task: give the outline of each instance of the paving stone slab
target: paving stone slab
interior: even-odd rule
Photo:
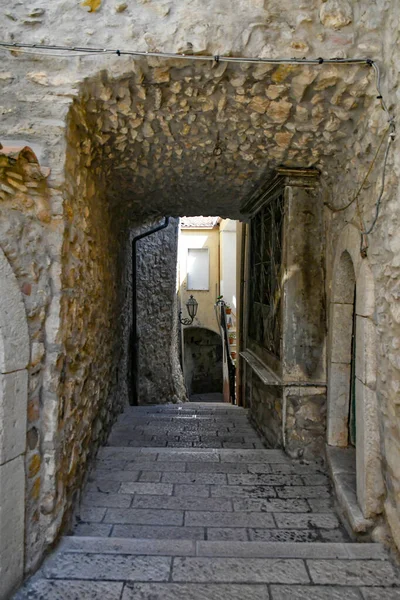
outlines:
[[[171,484],[161,483],[151,483],[129,482],[121,482],[120,492],[124,494],[158,495],[172,495],[173,490],[173,486]]]
[[[349,558],[358,559],[374,559],[391,560],[388,552],[382,544],[376,543],[352,543],[345,545]]]
[[[102,507],[92,507],[94,506],[89,507],[81,506],[79,513],[79,517],[78,517],[81,521],[86,522],[100,523],[103,519],[105,515],[107,509]]]
[[[181,472],[186,470],[186,462],[164,462],[161,467],[154,461],[132,461],[130,462],[126,462],[125,470],[131,470],[136,471],[140,470],[140,472],[148,471],[155,472],[163,472],[170,471],[174,472],[176,471]]]
[[[199,462],[195,463],[189,462],[186,465],[186,471],[192,473],[219,473],[223,474],[232,473],[248,473],[248,468],[247,464],[243,463],[209,463],[205,462],[203,463]]]
[[[110,469],[108,470],[98,469],[90,475],[89,480],[91,482],[100,482],[111,481],[124,482],[134,482],[138,480],[141,471],[115,470]]]
[[[332,529],[340,527],[339,519],[334,514],[324,513],[274,513],[274,517],[277,525],[279,528],[292,529],[316,529],[314,528],[323,529]]]
[[[205,485],[175,484],[173,494],[177,496],[201,497],[206,498],[210,496],[210,485]]]
[[[329,486],[285,486],[287,487],[276,488],[277,493],[278,497],[285,498],[329,498],[331,494]]]
[[[257,499],[239,498],[233,500],[233,506],[235,511],[244,512],[273,512],[304,513],[310,510],[306,500],[302,499],[287,499],[273,498]]]
[[[206,529],[206,539],[210,541],[248,541],[249,537],[248,530],[244,528],[230,528],[228,527],[224,528],[212,527]]]
[[[284,464],[271,464],[272,472],[277,473],[290,473],[302,475],[317,474],[327,474],[327,469],[321,461],[311,461],[295,460],[291,459],[290,463]]]
[[[276,466],[281,466],[279,465],[272,465],[268,463],[264,462],[266,463],[248,463],[247,465],[247,469],[248,473],[255,474],[264,474],[273,473],[273,467]],[[288,467],[290,469],[289,464]],[[282,465],[285,466],[287,465]]]
[[[65,553],[125,554],[144,555],[177,556],[187,556],[196,554],[195,540],[187,540],[139,539],[120,538],[64,537],[57,550],[58,552]]]
[[[390,561],[362,560],[308,560],[307,563],[312,580],[315,584],[322,585],[374,586],[390,587],[391,586],[400,586],[400,572]]]
[[[224,449],[220,451],[221,462],[233,462],[260,463],[264,462],[269,463],[290,463],[289,457],[280,450],[243,450],[245,451]]]
[[[205,527],[161,526],[133,525],[127,524],[115,524],[112,530],[112,537],[141,538],[174,540],[178,539],[191,540],[201,540],[205,538]]]
[[[110,493],[108,494],[97,492],[83,494],[82,507],[98,507],[113,508],[127,508],[132,504],[133,495],[129,495],[116,493]],[[81,513],[81,519],[82,517],[82,511]]]
[[[183,511],[179,511],[156,509],[136,509],[107,509],[104,519],[104,523],[125,524],[150,525],[183,525]]]
[[[265,485],[239,486],[229,485],[223,485],[217,486],[211,486],[211,496],[220,497],[236,497],[241,496],[253,498],[261,498],[276,497],[276,492],[274,487]]]
[[[220,441],[200,441],[196,442],[192,443],[193,448],[222,448],[223,446],[222,442]]]
[[[118,481],[99,480],[95,479],[97,480],[88,483],[85,487],[85,492],[89,492],[112,493],[118,493],[121,483]]]
[[[209,473],[205,472],[194,473],[172,472],[167,472],[162,475],[162,483],[189,484],[206,484],[223,485],[227,483],[227,475],[222,473]]]
[[[96,523],[80,523],[75,526],[74,531],[74,535],[79,536],[84,536],[107,537],[110,535],[112,528],[112,524]]]
[[[169,583],[167,584],[127,584],[124,589],[122,600],[228,600],[270,600],[267,585],[221,584],[205,584],[201,585],[191,584],[179,584]]]
[[[142,455],[142,450],[139,448],[120,448],[104,446],[99,449],[97,457],[99,459],[119,458],[123,460],[132,460],[138,458]],[[146,460],[152,460],[147,458]]]
[[[233,558],[205,558],[179,557],[174,559],[172,569],[172,582],[199,582],[212,583],[216,582],[227,583],[251,582],[258,583],[309,583],[309,578],[303,561],[291,559],[249,559],[245,560]]]
[[[103,598],[109,600],[120,600],[124,583],[113,582],[95,581],[47,580],[38,578],[34,581],[28,581],[24,587],[12,598],[15,600],[98,600]]]
[[[183,442],[177,441],[179,442],[167,441],[165,445],[169,448],[177,448],[179,447],[184,448],[193,447],[193,443],[192,441],[188,442],[182,441]],[[218,445],[216,446],[217,448],[218,446]],[[214,446],[210,446],[213,447],[215,447]]]
[[[347,532],[346,532],[343,527],[336,529],[329,530],[319,529],[319,536],[321,540],[328,543],[345,542],[352,542]]]
[[[363,587],[361,590],[363,600],[400,600],[400,589],[374,588],[370,588]]]
[[[262,441],[258,438],[245,433],[240,433],[240,436],[244,438],[242,442],[240,439],[234,440],[225,440],[223,443],[223,448],[228,449],[264,449],[265,447]],[[245,448],[247,444],[248,448]],[[238,436],[239,439],[239,433]]]
[[[314,512],[333,512],[334,510],[333,504],[334,506],[333,498],[308,498],[307,501],[313,513]]]
[[[300,476],[287,474],[288,475],[266,474],[228,474],[228,484],[237,485],[258,485],[260,484],[265,485],[290,486],[294,485],[298,486],[303,484],[302,478]]]
[[[275,527],[275,523],[271,513],[236,513],[214,512],[188,511],[185,514],[185,526],[227,527],[239,527],[243,528],[254,527],[271,528]]]
[[[171,461],[180,462],[219,462],[219,456],[217,453],[217,449],[213,452],[208,449],[198,448],[193,448],[192,452],[187,450],[179,453],[178,449],[169,449],[168,453],[160,452],[157,458],[157,462],[167,462]]]
[[[90,554],[60,553],[53,556],[43,567],[43,573],[46,578],[53,579],[77,579],[100,580],[106,578],[110,580],[151,581],[168,581],[172,559],[168,557],[148,556],[139,556]]]
[[[140,474],[138,482],[156,483],[160,483],[162,474],[161,472],[149,471],[142,471]]]
[[[312,530],[300,530],[253,528],[249,530],[249,537],[251,541],[280,542],[314,542],[320,540],[319,532]]]
[[[123,470],[127,467],[128,461],[117,458],[111,457],[113,458],[108,458],[100,459],[98,458],[93,462],[94,468],[92,472],[96,470],[96,468],[106,470],[114,469]]]
[[[342,587],[336,587],[328,586],[326,587],[304,586],[271,585],[270,590],[272,600],[345,600],[361,600],[360,592],[356,588]]]
[[[231,500],[223,498],[210,498],[187,496],[140,496],[138,495],[133,497],[132,508],[157,508],[170,510],[215,511],[232,512],[233,509]]]
[[[302,474],[301,477],[305,485],[309,485],[311,486],[318,485],[316,486],[323,485],[329,485],[330,483],[330,479],[328,475],[327,474],[317,473],[310,473],[308,474]]]

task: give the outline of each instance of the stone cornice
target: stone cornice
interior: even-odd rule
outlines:
[[[263,205],[272,200],[282,193],[283,189],[289,186],[293,187],[314,188],[318,185],[318,181],[320,174],[318,170],[314,168],[305,169],[289,168],[280,167],[276,169],[273,175],[251,195],[249,199],[244,201],[239,209],[242,215],[249,216],[253,216]]]

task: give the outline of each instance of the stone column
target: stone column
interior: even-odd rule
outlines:
[[[246,339],[246,347],[241,353],[249,373],[246,387],[252,399],[250,403],[252,418],[272,446],[282,445],[292,455],[319,455],[324,448],[326,423],[326,367],[325,362],[326,324],[325,305],[323,204],[319,197],[318,180],[319,173],[314,169],[278,169],[272,178],[251,197],[242,208],[242,212],[253,217],[265,205],[283,194],[284,210],[281,268],[282,279],[281,284],[282,297],[280,317],[281,327],[281,339],[279,356],[274,356],[251,339]]]
[[[326,318],[324,276],[324,244],[323,205],[319,198],[318,173],[313,170],[293,170],[279,169],[278,173],[282,179],[284,188],[285,206],[283,268],[282,342],[281,369],[283,388],[283,438],[286,449],[291,453],[319,454],[325,442],[326,414]]]
[[[314,171],[308,172],[306,178],[302,171],[294,176],[292,171],[283,179],[285,202],[283,272],[283,300],[282,363],[282,377],[285,382],[325,382],[325,338],[326,322],[325,317],[323,211],[323,206],[319,199],[317,184],[317,177]]]

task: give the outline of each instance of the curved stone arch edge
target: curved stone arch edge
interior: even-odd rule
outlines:
[[[26,314],[21,294],[15,274],[3,250],[0,247],[0,421],[2,426],[0,432],[0,598],[8,598],[10,593],[21,583],[24,571],[25,505],[25,463],[28,386],[28,373],[27,368],[30,357],[30,344]]]
[[[382,512],[383,508],[384,486],[382,474],[378,403],[376,391],[376,378],[377,370],[376,357],[375,294],[373,273],[366,258],[362,258],[360,252],[360,231],[350,223],[341,232],[337,246],[332,275],[332,288],[330,292],[329,324],[328,403],[327,442],[329,446],[347,447],[347,419],[343,416],[348,414],[350,385],[350,366],[351,362],[350,349],[340,345],[340,338],[335,331],[342,319],[343,335],[351,339],[354,302],[338,302],[335,298],[335,288],[338,284],[338,277],[344,253],[348,254],[351,260],[354,272],[354,283],[356,291],[356,304],[355,308],[356,322],[356,451],[356,487],[358,503],[365,518],[370,518]]]

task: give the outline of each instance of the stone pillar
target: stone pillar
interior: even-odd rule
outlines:
[[[283,273],[282,355],[281,362],[283,389],[283,437],[285,446],[290,453],[319,453],[324,446],[326,421],[326,370],[325,349],[326,329],[324,275],[324,247],[323,206],[319,199],[318,178],[316,171],[296,171],[280,169],[278,173],[283,179],[285,202]]]
[[[279,357],[270,354],[253,340],[247,339],[246,349],[241,355],[251,369],[248,385],[252,388],[253,405],[251,411],[258,427],[262,430],[271,445],[282,444],[291,455],[319,455],[324,447],[326,423],[326,373],[325,356],[326,328],[324,270],[324,244],[323,205],[319,198],[317,170],[278,169],[273,178],[251,198],[243,208],[253,216],[265,205],[283,194],[284,210],[281,275],[281,337]]]
[[[317,188],[295,186],[296,178],[290,178],[290,185],[285,186],[285,212],[284,239],[283,312],[282,361],[282,376],[285,382],[325,382],[325,303],[323,258],[324,254],[322,205],[319,201]]]

